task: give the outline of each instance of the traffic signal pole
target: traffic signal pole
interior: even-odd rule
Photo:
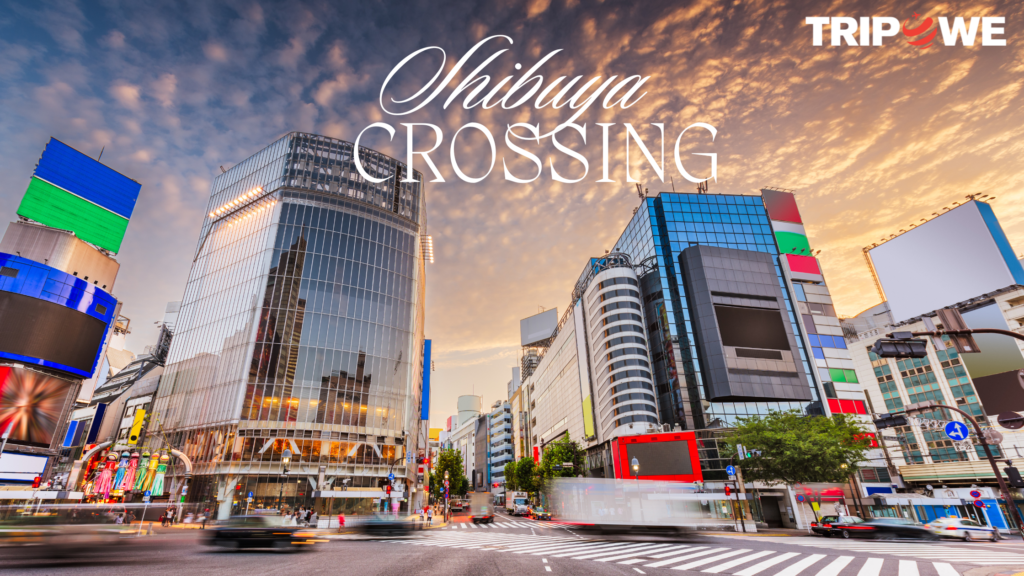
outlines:
[[[980,427],[976,420],[968,413],[958,408],[930,402],[909,406],[906,412],[927,410],[935,408],[951,410],[962,415],[974,428],[997,480],[1002,494],[1008,508],[1013,510],[1018,523],[1018,531],[1024,538],[1024,520],[1009,491],[1006,483]],[[1004,332],[993,328],[993,332]]]

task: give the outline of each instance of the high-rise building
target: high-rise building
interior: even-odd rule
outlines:
[[[508,401],[498,401],[492,406],[492,410],[489,416],[489,473],[490,491],[495,496],[496,502],[502,498],[505,484],[504,469],[506,464],[513,460],[512,407]]]
[[[357,150],[363,167],[382,182],[368,182],[355,170],[353,144],[317,135],[292,132],[214,178],[209,204],[175,326],[175,338],[152,410],[168,440],[192,459],[196,475],[187,497],[194,501],[218,501],[220,516],[230,514],[238,493],[252,493],[251,509],[280,509],[313,504],[313,492],[326,488],[305,482],[323,468],[325,481],[347,479],[347,490],[333,500],[336,511],[368,510],[382,480],[395,474],[392,504],[400,502],[416,478],[414,454],[420,430],[425,278],[421,246],[426,224],[423,178],[400,162],[366,148]],[[172,469],[171,490],[180,492],[181,467]],[[281,460],[290,451],[290,463]]]

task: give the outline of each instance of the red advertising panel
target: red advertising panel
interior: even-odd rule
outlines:
[[[627,479],[634,478],[631,462],[635,457],[639,464],[639,479],[687,482],[703,481],[694,432],[671,432],[667,433],[618,437],[612,441],[615,477]]]
[[[73,382],[19,367],[0,366],[0,433],[12,425],[9,443],[45,447],[51,447],[54,441],[54,435],[60,426],[64,415],[77,393],[78,386]]]

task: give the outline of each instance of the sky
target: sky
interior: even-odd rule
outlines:
[[[717,153],[717,178],[709,183],[710,193],[753,194],[766,185],[793,190],[840,314],[854,315],[879,301],[861,249],[975,193],[994,195],[993,207],[1016,251],[1024,251],[1024,105],[1024,46],[1019,29],[1024,4],[1017,2],[718,2],[709,0],[665,2],[546,0],[482,2],[160,2],[0,2],[0,214],[12,221],[37,159],[51,135],[89,154],[143,184],[118,260],[122,264],[115,291],[133,325],[128,347],[136,351],[153,342],[166,302],[181,299],[214,177],[293,129],[352,141],[371,123],[384,121],[397,129],[394,141],[381,129],[367,130],[363,144],[405,160],[407,123],[432,123],[443,133],[433,158],[445,182],[427,182],[428,233],[434,237],[435,263],[428,266],[427,333],[434,343],[432,426],[455,413],[457,395],[480,394],[485,407],[506,396],[505,387],[519,358],[518,320],[552,306],[563,312],[586,259],[612,247],[639,201],[627,179],[625,122],[632,125],[657,161],[662,143],[656,123],[664,125],[665,182],[634,146],[629,155],[630,174],[653,192],[694,190],[672,162],[674,143],[684,128],[698,121],[715,127],[715,137],[697,127],[681,137],[683,168],[702,179],[710,174],[710,160],[695,153]],[[463,71],[434,99],[409,115],[389,114],[410,108],[397,102],[442,79],[468,51],[491,36],[471,57],[468,71],[502,49],[488,65],[489,91],[502,78],[523,73],[552,51],[560,50],[539,68],[545,87],[558,77],[590,79],[649,77],[626,107],[593,105],[577,118],[587,137],[567,131],[558,140],[589,159],[589,171],[549,142],[516,141],[544,161],[542,176],[524,185],[504,178],[505,165],[517,178],[530,179],[538,167],[505,144],[506,126],[524,121],[546,133],[575,114],[572,106],[535,108],[533,101],[511,108],[466,105],[464,93],[445,105]],[[1007,47],[913,47],[900,35],[878,46],[813,46],[806,16],[891,16],[906,21],[916,9],[922,16],[1004,16]],[[461,126],[482,124],[497,141],[493,165],[482,131]],[[432,146],[431,128],[415,127],[417,150]],[[382,95],[385,78],[408,55],[433,45],[396,72]],[[457,178],[452,156],[464,174],[485,179],[473,184]],[[554,181],[551,165],[566,179],[584,178],[576,184]],[[598,123],[611,124],[606,150]],[[605,151],[610,182],[600,182]],[[419,156],[415,167],[434,178]]]

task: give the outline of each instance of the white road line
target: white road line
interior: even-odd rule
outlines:
[[[654,559],[661,558],[686,552],[694,550],[691,546],[683,545],[678,545],[667,549],[659,550],[659,554],[654,554],[644,555]],[[647,559],[641,558],[635,558],[633,559],[624,561],[618,563],[629,565],[648,561]],[[671,550],[665,554],[665,550]]]
[[[589,543],[583,544],[576,542],[556,542],[548,544],[534,544],[528,547],[518,547],[508,550],[518,554],[530,554],[534,555],[585,550],[595,546],[596,543]]]
[[[665,545],[647,544],[633,544],[617,550],[607,551],[609,550],[587,554],[580,556],[573,556],[573,559],[588,559],[605,556],[615,556],[623,552],[636,552],[641,550],[645,552],[649,549],[659,548]],[[628,556],[620,556],[624,558]]]
[[[548,572],[550,572],[552,571],[550,566],[545,566],[545,570]]]
[[[628,545],[620,542],[616,544],[605,545],[601,547],[606,549],[617,548],[623,548]],[[572,556],[579,552],[564,552],[566,553],[553,554],[554,557],[563,557]]]
[[[479,528],[479,526],[475,523],[468,523],[468,527],[471,528]]]
[[[689,554],[657,562],[650,564],[646,564],[645,567],[660,567],[675,563],[692,558],[721,552],[727,549],[723,548],[712,548]]]
[[[705,558],[684,564],[680,566],[675,566],[671,568],[674,570],[685,570],[713,563],[720,560],[748,552],[751,550],[748,549],[742,549],[738,550],[734,550],[721,554],[707,558]]]
[[[656,554],[651,556],[651,558],[658,559],[678,555],[682,553],[687,553],[708,548],[705,546],[699,546],[685,545],[679,547],[679,550],[675,550],[670,552]]]
[[[662,544],[637,552],[633,552],[621,555],[597,559],[598,562],[606,562],[629,558],[641,555],[647,555],[651,551],[657,549],[662,550],[669,546],[669,544]]]
[[[855,558],[851,556],[841,556],[819,571],[816,576],[838,576],[841,571]]]
[[[919,576],[919,574],[916,561],[899,560],[899,568],[898,572],[899,576]]]
[[[796,563],[786,567],[786,568],[776,574],[775,576],[795,576],[821,559],[826,557],[826,555],[820,554],[816,554],[803,559]]]
[[[750,555],[732,560],[728,562],[708,568],[701,571],[707,573],[720,573],[728,569],[747,563],[761,557],[776,553],[773,551],[760,551]]]
[[[801,555],[798,553],[785,553],[778,556],[773,557],[753,566],[747,568],[735,574],[738,576],[753,576],[770,567],[785,561],[789,559]]]
[[[638,568],[634,567],[633,569],[637,572],[641,574],[645,574],[645,572],[644,572]]]
[[[857,576],[879,576],[883,563],[883,559],[879,558],[868,558],[867,560],[860,570]]]
[[[943,563],[935,562],[933,565],[940,576],[961,576],[951,565],[947,563]]]

